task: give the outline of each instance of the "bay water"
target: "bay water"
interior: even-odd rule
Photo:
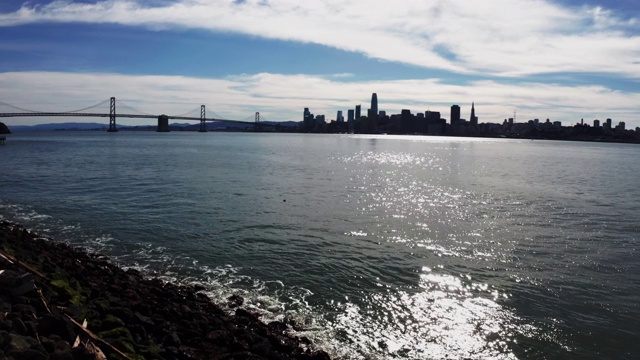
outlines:
[[[179,283],[204,284],[207,294],[220,303],[233,293],[245,297],[245,307],[261,313],[265,321],[280,320],[295,324],[297,334],[306,336],[333,355],[351,359],[527,359],[532,358],[629,359],[640,358],[640,186],[640,145],[622,144],[414,136],[241,133],[59,132],[11,134],[0,150],[0,216],[48,236],[110,256],[119,265]]]

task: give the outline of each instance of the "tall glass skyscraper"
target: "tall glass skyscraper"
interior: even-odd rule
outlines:
[[[377,117],[378,113],[378,103],[377,94],[375,93],[372,94],[371,103],[371,108]]]

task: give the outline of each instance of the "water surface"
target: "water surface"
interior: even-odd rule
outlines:
[[[51,236],[113,256],[122,266],[139,268],[172,281],[204,283],[212,297],[220,301],[233,292],[244,295],[250,308],[263,312],[265,319],[294,320],[306,335],[333,354],[355,359],[496,358],[636,358],[640,356],[639,264],[640,192],[636,179],[640,166],[640,149],[638,145],[436,137],[236,133],[52,132],[13,134],[0,149],[0,215]]]

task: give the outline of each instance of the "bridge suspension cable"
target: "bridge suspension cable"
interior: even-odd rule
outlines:
[[[209,118],[220,119],[224,119],[226,118],[212,111],[207,108],[206,111],[206,117]]]
[[[155,116],[152,114],[141,111],[140,110],[129,105],[123,102],[122,100],[118,99],[117,105],[118,103],[118,107],[121,111],[124,107],[125,110],[130,111],[135,114],[146,115],[151,116]]]
[[[249,122],[254,122],[255,120],[255,115],[251,114],[253,115],[248,116],[244,118],[240,119],[240,121]]]
[[[85,111],[93,108],[101,106],[106,104],[110,101],[109,100],[105,100],[96,104],[80,109],[68,111],[57,111],[57,113],[72,113]],[[47,113],[50,111],[38,111],[24,108],[16,106],[0,101],[0,104],[20,111],[31,113]]]
[[[110,100],[106,100],[99,103],[85,108],[69,111],[64,111],[67,113],[72,113],[81,112],[94,108],[104,105],[110,102],[108,101]]]
[[[199,116],[200,114],[200,107],[197,108],[192,110],[191,110],[183,114],[177,115],[173,115],[176,117],[186,117],[186,116],[191,114],[195,116],[193,117],[197,117],[195,115]]]

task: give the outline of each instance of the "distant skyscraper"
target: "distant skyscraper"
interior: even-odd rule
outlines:
[[[377,95],[376,93],[372,93],[371,103],[371,107],[368,111],[368,124],[369,128],[368,130],[372,132],[376,132],[377,131],[378,119],[378,102]]]
[[[460,119],[460,107],[457,105],[453,105],[451,106],[450,121],[451,125],[455,125],[455,124],[459,123]]]
[[[471,125],[477,125],[478,123],[478,119],[475,114],[475,111],[474,104],[472,101],[472,107],[471,111],[470,118]]]
[[[361,114],[361,105],[356,105],[355,110],[355,119],[360,120]]]
[[[343,119],[342,111],[340,110],[337,111],[336,120],[338,122],[344,122],[344,117]]]
[[[304,121],[308,121],[309,119],[313,119],[313,115],[309,110],[309,108],[304,108],[304,114],[303,119]]]
[[[600,121],[596,119],[595,121],[594,119],[593,126],[595,128],[599,128],[600,126]]]
[[[372,93],[371,104],[371,109],[377,117],[378,113],[378,102],[377,95],[376,93]]]
[[[352,124],[354,120],[354,116],[355,114],[353,109],[349,109],[348,112],[348,116],[347,121],[350,125]]]
[[[303,120],[306,120],[310,113],[309,108],[304,108],[303,116]]]
[[[303,122],[305,127],[310,128],[313,126],[314,119],[313,114],[310,113],[309,108],[304,108],[303,118]]]

